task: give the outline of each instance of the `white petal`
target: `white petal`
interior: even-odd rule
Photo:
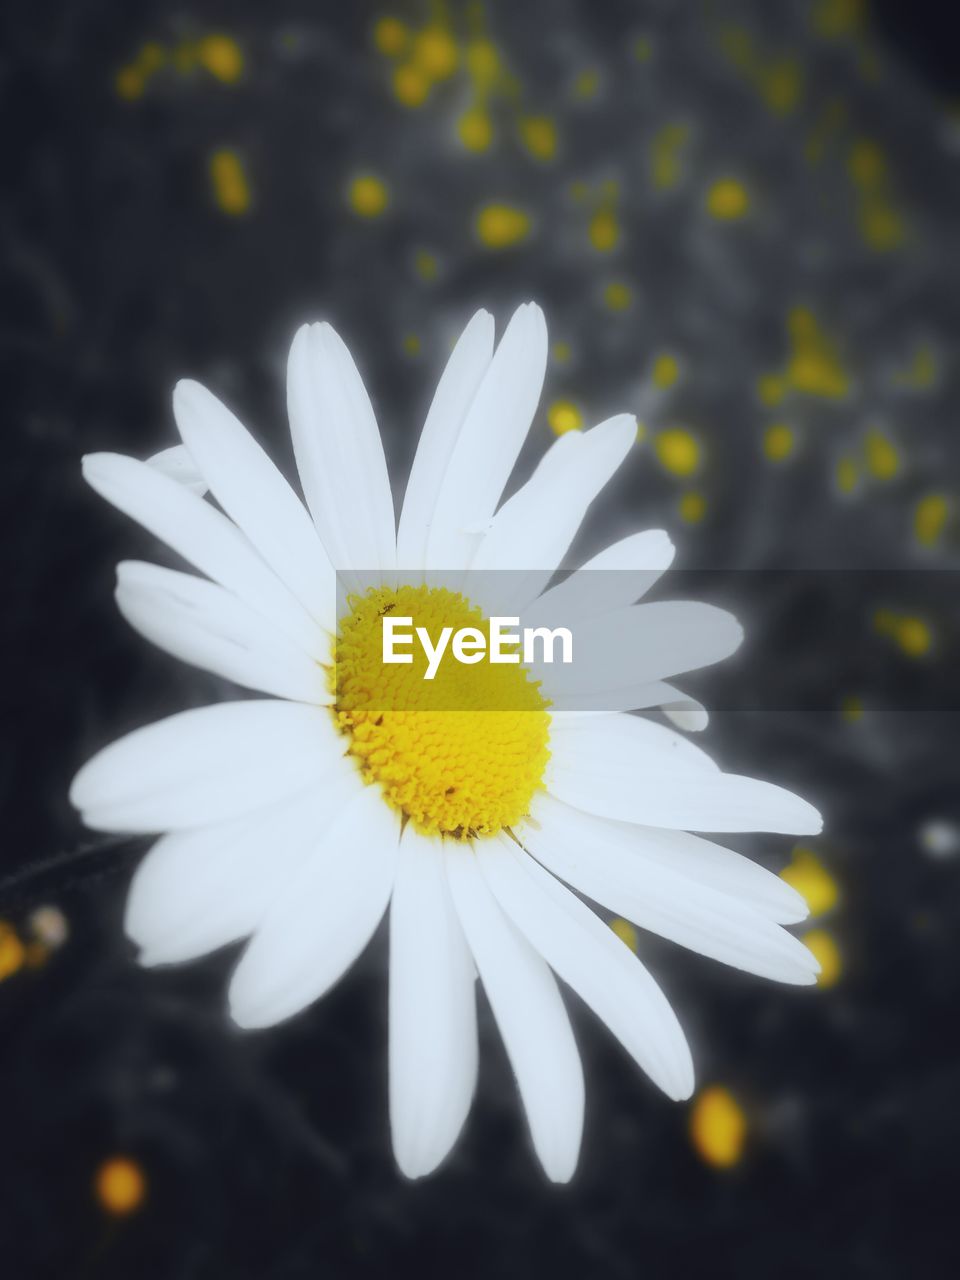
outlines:
[[[478,856],[481,871],[506,914],[545,960],[590,1006],[656,1084],[675,1100],[690,1096],[694,1083],[692,1059],[684,1034],[666,998],[642,964],[599,917],[526,854],[504,839],[485,842]]]
[[[86,456],[83,460],[83,476],[98,494],[147,529],[190,563],[236,595],[310,651],[325,633],[264,563],[236,527],[221,512],[150,465],[122,455],[103,453]]]
[[[631,535],[608,547],[559,584],[546,592],[525,611],[524,621],[532,625],[557,625],[565,620],[593,617],[632,605],[650,589],[672,562],[675,552],[668,535],[664,531],[652,530]]]
[[[427,542],[444,475],[470,405],[492,358],[494,339],[494,323],[491,314],[481,309],[472,317],[452,353],[440,380],[423,428],[406,489],[397,535],[397,565],[401,570],[416,571],[426,567]]]
[[[198,468],[185,446],[181,444],[167,448],[153,455],[146,460],[148,465],[179,483],[191,492],[201,497],[205,495],[209,487],[205,478]]]
[[[624,841],[610,837],[609,825],[543,797],[536,806],[536,823],[524,832],[524,844],[548,870],[603,906],[647,929],[701,954],[763,977],[802,986],[814,983],[819,965],[804,945],[771,920],[735,898],[686,877],[624,845]]]
[[[245,1028],[265,1027],[290,1017],[323,995],[350,967],[367,944],[384,913],[393,884],[399,836],[399,816],[384,801],[377,786],[365,786],[318,838],[316,846],[273,904],[237,966],[229,988],[230,1013],[236,1023]]]
[[[584,1082],[580,1057],[563,1001],[548,965],[502,911],[481,874],[477,859],[485,854],[447,844],[444,855],[451,892],[514,1071],[536,1152],[548,1176],[555,1182],[568,1182],[576,1167],[581,1142],[584,1111]]]
[[[592,502],[622,463],[636,440],[636,420],[630,415],[620,415],[604,422],[585,433],[569,432],[554,443],[528,482],[501,507],[484,537],[470,566],[472,571],[525,570],[499,578],[497,611],[507,616],[524,608],[539,594],[561,564]]]
[[[599,818],[569,806],[542,792],[531,802],[531,815],[549,837],[556,830],[574,833],[588,844],[594,837],[616,846],[621,852],[738,900],[777,923],[784,924],[798,923],[808,916],[809,910],[805,899],[779,876],[743,855],[688,832],[651,827]]]
[[[352,792],[338,776],[335,785],[319,785],[300,795],[228,823],[169,834],[161,838],[146,855],[133,877],[125,915],[126,934],[143,949],[140,962],[149,965],[193,959],[251,934],[327,825]],[[363,785],[356,775],[353,786]]]
[[[220,505],[232,517],[269,566],[320,624],[333,630],[336,616],[336,585],[330,561],[303,506],[279,470],[230,410],[200,383],[183,379],[175,387],[173,401],[175,418],[184,443],[202,471]]]
[[[151,833],[225,821],[301,791],[336,768],[346,773],[354,767],[344,757],[345,741],[335,730],[329,710],[295,703],[255,700],[226,703],[185,711],[128,734],[101,750],[78,772],[70,788],[70,799],[89,827],[106,831]]]
[[[118,567],[117,605],[128,622],[150,641],[192,665],[205,669],[250,689],[316,705],[332,702],[323,667],[241,600],[212,582],[143,562],[122,562]]]
[[[569,664],[532,664],[531,673],[543,682],[544,693],[559,709],[616,710],[633,709],[639,688],[668,677],[716,663],[732,654],[742,641],[743,631],[736,619],[726,611],[698,602],[673,601],[641,604],[584,620],[573,627],[574,661]],[[531,625],[526,614],[523,623]]]
[[[370,399],[347,347],[328,323],[301,326],[293,340],[288,361],[287,399],[293,444],[304,493],[319,534],[336,569],[379,571],[395,567],[396,548],[393,500],[380,436]]]
[[[441,841],[421,837],[408,824],[401,842],[390,912],[389,1042],[390,1118],[393,1146],[398,1165],[408,1178],[427,1175],[445,1158],[460,1132],[471,1105],[476,1082],[478,1055],[474,968],[446,882]]]
[[[819,813],[804,800],[775,785],[750,778],[720,773],[701,751],[668,730],[635,717],[580,717],[576,728],[554,723],[551,733],[551,752],[547,780],[548,790],[563,802],[600,816],[652,826],[698,831],[764,831],[813,835],[823,828]]]
[[[459,569],[468,566],[480,537],[474,530],[486,528],[492,518],[530,426],[540,395],[547,362],[547,328],[541,310],[531,302],[516,310],[471,403],[443,478],[428,539],[427,564],[432,569]]]
[[[707,728],[709,721],[709,715],[704,705],[671,684],[658,682],[650,687],[651,693],[655,693],[657,701],[650,704],[661,707],[667,718],[679,728],[687,732],[700,732]]]

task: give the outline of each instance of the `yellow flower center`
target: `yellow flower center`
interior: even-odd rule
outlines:
[[[347,600],[351,610],[339,622],[332,675],[336,699],[333,710],[338,729],[350,739],[349,753],[357,759],[366,782],[379,784],[386,800],[421,832],[457,839],[488,836],[509,828],[527,814],[533,795],[541,785],[548,758],[549,713],[538,686],[521,664],[495,664],[489,658],[489,626],[480,609],[456,593],[440,588],[404,586],[372,588]],[[383,662],[383,618],[389,614],[413,619],[404,634],[423,627],[435,647],[443,627],[479,629],[488,643],[484,659],[468,666],[447,650],[432,680],[425,679],[428,657],[415,635],[411,644],[395,649],[414,658],[411,663],[392,665]]]

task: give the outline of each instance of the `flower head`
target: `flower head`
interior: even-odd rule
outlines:
[[[526,484],[500,504],[540,396],[548,350],[543,315],[532,303],[518,309],[495,350],[492,317],[479,311],[449,358],[425,423],[397,525],[377,420],[350,353],[328,324],[304,326],[294,338],[288,368],[288,409],[305,506],[257,443],[222,403],[196,382],[178,384],[173,406],[183,445],[146,462],[104,453],[83,460],[87,481],[205,576],[134,562],[118,566],[117,605],[136,630],[177,657],[265,696],[182,712],[132,733],[100,751],[75,777],[70,796],[89,827],[159,837],[134,876],[125,924],[146,965],[181,961],[247,939],[228,992],[232,1017],[242,1027],[265,1027],[300,1011],[339,980],[390,909],[390,1126],[398,1165],[411,1178],[433,1171],[455,1142],[472,1101],[477,1070],[476,979],[483,983],[515,1073],[536,1152],[551,1179],[569,1179],[580,1152],[584,1090],[580,1059],[555,975],[582,996],[657,1085],[675,1099],[693,1089],[691,1052],[670,1005],[640,960],[571,888],[644,928],[741,969],[793,984],[814,982],[817,961],[783,926],[807,914],[800,895],[765,869],[691,832],[813,832],[821,825],[813,807],[773,784],[726,774],[676,729],[704,728],[707,713],[668,682],[675,674],[721,660],[740,643],[739,625],[720,609],[689,602],[638,603],[671,562],[674,549],[662,531],[629,535],[556,585],[550,585],[591,503],[628,454],[636,432],[629,414],[556,440]],[[423,626],[485,629],[490,611],[468,586],[503,570],[509,607],[535,625],[575,616],[584,653],[576,668],[479,665],[447,672],[428,691],[415,664],[386,667],[378,654],[379,623],[393,612]],[[659,708],[673,727],[629,713]]]

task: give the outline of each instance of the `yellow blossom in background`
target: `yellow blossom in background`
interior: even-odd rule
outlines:
[[[742,1156],[747,1135],[746,1114],[729,1090],[718,1084],[703,1089],[694,1100],[690,1110],[689,1129],[692,1142],[700,1157],[707,1163],[717,1168],[729,1168],[737,1164]]]
[[[197,56],[200,63],[218,79],[227,84],[235,83],[243,75],[244,59],[240,46],[230,36],[219,34],[212,34],[203,38],[197,45]]]
[[[657,458],[665,469],[675,475],[683,477],[692,475],[698,470],[701,462],[701,450],[698,440],[688,431],[681,428],[672,428],[661,431],[656,435],[654,445]]]
[[[529,215],[523,210],[504,204],[487,204],[480,209],[475,220],[475,229],[478,238],[483,245],[491,249],[502,249],[510,247],[523,241],[530,233],[532,225]]]
[[[621,918],[614,918],[610,923],[610,928],[631,951],[636,952],[638,941],[637,931],[631,923]]]
[[[763,445],[764,452],[769,460],[777,462],[785,460],[793,453],[795,442],[792,429],[786,424],[779,423],[768,426],[764,434]]]
[[[222,211],[231,216],[239,216],[248,212],[251,202],[251,195],[242,160],[235,151],[228,149],[221,149],[210,155],[209,168],[215,201]]]
[[[949,514],[949,505],[945,495],[935,493],[927,495],[919,500],[914,510],[914,531],[918,542],[927,547],[935,545],[943,533]]]
[[[691,490],[682,495],[678,506],[680,518],[687,523],[696,524],[703,520],[707,511],[707,502],[703,494],[698,491]]]
[[[735,179],[727,178],[715,182],[707,192],[706,207],[711,216],[721,221],[731,221],[743,217],[749,209],[749,196],[743,184]]]
[[[579,408],[572,402],[568,400],[556,400],[549,406],[547,415],[549,424],[552,431],[559,436],[573,430],[580,430],[583,426],[583,417]]]
[[[21,968],[25,959],[25,949],[15,929],[5,922],[0,921],[0,981],[11,976]]]
[[[348,194],[349,203],[354,211],[363,218],[375,218],[385,211],[389,202],[389,193],[385,183],[374,174],[359,174],[352,179],[349,185]]]
[[[791,863],[780,873],[781,877],[804,898],[812,916],[818,916],[830,911],[837,906],[840,896],[838,883],[811,848],[797,845],[793,851]]]
[[[493,141],[493,126],[491,118],[487,111],[479,107],[474,107],[462,114],[458,120],[457,129],[461,141],[464,147],[473,152],[482,152],[488,150]]]
[[[824,988],[832,987],[838,982],[842,974],[843,965],[840,950],[832,934],[826,930],[818,928],[807,932],[802,936],[802,940],[816,958],[821,967],[817,979],[817,985]]]
[[[407,27],[397,18],[390,16],[384,16],[377,20],[373,29],[373,38],[376,48],[384,55],[390,57],[399,57],[406,51],[409,41],[409,33]]]
[[[96,1172],[94,1186],[97,1199],[104,1211],[116,1216],[125,1216],[137,1210],[144,1201],[146,1193],[146,1180],[141,1168],[134,1160],[124,1156],[115,1156],[103,1162]]]

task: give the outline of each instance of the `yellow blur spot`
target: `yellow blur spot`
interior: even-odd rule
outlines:
[[[529,153],[539,160],[551,160],[557,151],[557,133],[555,124],[550,118],[543,116],[529,116],[521,119],[519,123],[520,138]]]
[[[197,56],[200,63],[212,74],[223,83],[235,83],[243,75],[244,63],[243,53],[237,42],[227,35],[219,34],[211,34],[200,40],[197,46]]]
[[[743,184],[735,179],[728,178],[719,180],[712,185],[707,194],[706,207],[711,216],[721,221],[731,221],[743,217],[749,209],[749,196]]]
[[[867,189],[878,186],[885,179],[887,172],[887,164],[882,150],[874,141],[860,139],[852,145],[848,154],[847,167],[851,178],[856,185]]]
[[[747,1134],[746,1114],[731,1093],[724,1086],[714,1085],[704,1089],[692,1103],[689,1122],[690,1137],[697,1152],[706,1163],[718,1168],[728,1168],[737,1164],[741,1159]]]
[[[764,453],[769,460],[776,462],[783,461],[793,453],[795,444],[794,434],[791,428],[785,424],[779,423],[768,426],[764,434],[763,445]]]
[[[848,379],[833,345],[821,329],[811,311],[799,305],[791,310],[787,319],[787,326],[792,348],[787,368],[787,378],[794,389],[808,395],[834,399],[846,397],[848,389]]]
[[[369,173],[356,175],[350,182],[348,190],[348,199],[351,207],[358,216],[369,219],[380,216],[387,208],[389,201],[389,194],[387,186],[378,176]]]
[[[213,188],[214,197],[219,208],[225,213],[231,216],[240,216],[248,211],[251,201],[251,195],[241,158],[234,150],[220,149],[212,154],[209,161],[209,170]]]
[[[900,246],[906,238],[906,230],[904,221],[898,210],[885,198],[872,197],[863,203],[860,214],[860,230],[865,243],[872,249],[878,252],[887,252]]]
[[[652,55],[653,51],[653,45],[651,40],[647,37],[639,37],[634,41],[633,48],[633,54],[637,61],[642,62],[648,61]]]
[[[547,416],[550,427],[555,434],[559,436],[573,430],[581,430],[583,426],[583,417],[581,411],[573,402],[566,400],[559,400],[554,402],[549,406]]]
[[[462,144],[466,149],[478,153],[488,150],[493,140],[493,126],[489,113],[480,108],[476,107],[469,109],[460,116],[457,126],[458,134]]]
[[[118,71],[115,78],[115,89],[118,96],[128,101],[134,101],[143,95],[147,79],[137,65],[128,65]]]
[[[410,108],[417,108],[425,103],[430,93],[430,80],[416,64],[408,62],[397,67],[393,74],[392,82],[394,95],[401,105]]]
[[[819,916],[835,908],[839,901],[840,893],[838,884],[811,848],[799,845],[794,848],[790,864],[780,872],[781,878],[799,893],[806,901],[812,916]]]
[[[813,23],[815,31],[821,36],[827,39],[838,39],[858,34],[862,27],[866,11],[866,0],[817,0],[813,12]]]
[[[836,465],[836,483],[841,492],[847,494],[852,493],[856,488],[859,478],[859,472],[856,462],[851,458],[846,456],[839,459]]]
[[[522,210],[505,204],[488,204],[478,211],[475,221],[475,229],[478,239],[488,248],[498,250],[510,247],[523,241],[530,233],[532,227],[530,216]]]
[[[842,700],[840,710],[842,718],[849,723],[854,723],[858,722],[862,719],[864,712],[864,706],[861,698],[855,695],[847,695]]]
[[[449,31],[439,25],[431,25],[419,32],[414,38],[412,58],[415,65],[432,81],[442,81],[450,78],[455,72],[459,63],[459,51],[456,43]]]
[[[933,646],[933,635],[930,627],[923,619],[913,616],[903,616],[897,620],[894,631],[894,637],[902,652],[907,656],[913,658],[921,658],[927,655]]]
[[[0,921],[0,981],[11,976],[21,968],[25,960],[25,948],[14,928],[5,922]]]
[[[407,48],[409,40],[409,33],[406,27],[399,19],[389,16],[385,16],[377,20],[373,28],[373,40],[376,47],[383,55],[390,57],[400,57]]]
[[[814,929],[801,936],[803,941],[820,965],[820,971],[817,977],[817,985],[824,988],[829,988],[836,985],[842,975],[843,964],[841,954],[834,937],[825,929]]]
[[[658,433],[655,440],[655,449],[658,460],[666,470],[677,476],[690,476],[698,470],[701,459],[701,451],[699,443],[690,432],[680,428],[671,428]]]
[[[675,356],[667,352],[661,352],[656,357],[654,361],[651,375],[654,386],[663,390],[673,387],[677,383],[680,373],[679,363]]]
[[[555,362],[562,364],[567,363],[570,359],[572,355],[572,350],[570,344],[564,341],[559,341],[552,346],[552,356]]]
[[[757,68],[756,76],[757,86],[768,108],[776,115],[787,115],[795,109],[800,99],[803,86],[802,73],[799,64],[791,59],[784,59]]]
[[[493,85],[500,73],[500,62],[497,50],[493,43],[485,39],[477,39],[468,44],[466,51],[466,63],[469,74],[479,90],[485,91]]]
[[[604,306],[613,311],[624,311],[632,304],[632,291],[628,285],[621,281],[610,281],[605,285],[603,295]]]
[[[656,189],[664,190],[674,187],[679,180],[681,171],[681,152],[688,135],[687,126],[679,123],[668,123],[661,128],[653,139],[651,150],[651,176]]]
[[[403,348],[406,355],[415,356],[421,352],[421,341],[418,335],[411,333],[404,336],[403,341]]]
[[[112,1215],[124,1216],[136,1211],[143,1203],[146,1193],[146,1179],[139,1165],[129,1157],[115,1156],[100,1164],[95,1177],[95,1194],[102,1208]]]
[[[594,68],[587,68],[578,74],[573,85],[573,94],[576,99],[583,101],[588,100],[596,96],[600,86],[600,72]]]
[[[614,211],[610,209],[599,209],[590,220],[588,235],[593,248],[599,252],[611,252],[617,245],[620,238],[620,228]]]
[[[919,543],[924,546],[933,546],[939,541],[945,528],[950,512],[949,503],[943,494],[928,494],[917,502],[914,514],[914,532]]]
[[[896,446],[883,434],[876,429],[868,433],[865,443],[865,454],[867,470],[876,478],[884,481],[892,479],[897,473],[900,467],[900,458]]]
[[[760,376],[757,382],[757,394],[762,403],[769,407],[773,407],[780,403],[785,395],[786,387],[785,378],[775,373],[768,373]]]
[[[633,925],[627,921],[621,918],[614,918],[610,923],[610,927],[619,939],[631,950],[636,952],[637,948],[638,938],[637,932]]]
[[[417,251],[414,261],[414,267],[418,275],[425,281],[429,282],[435,280],[439,272],[439,263],[434,254],[422,249]]]
[[[896,385],[922,390],[932,387],[936,383],[938,371],[935,353],[927,346],[921,346],[915,353],[910,365],[896,373],[893,379]]]
[[[699,491],[688,491],[682,495],[678,507],[680,518],[687,523],[695,524],[701,522],[706,515],[707,505],[705,497]]]

